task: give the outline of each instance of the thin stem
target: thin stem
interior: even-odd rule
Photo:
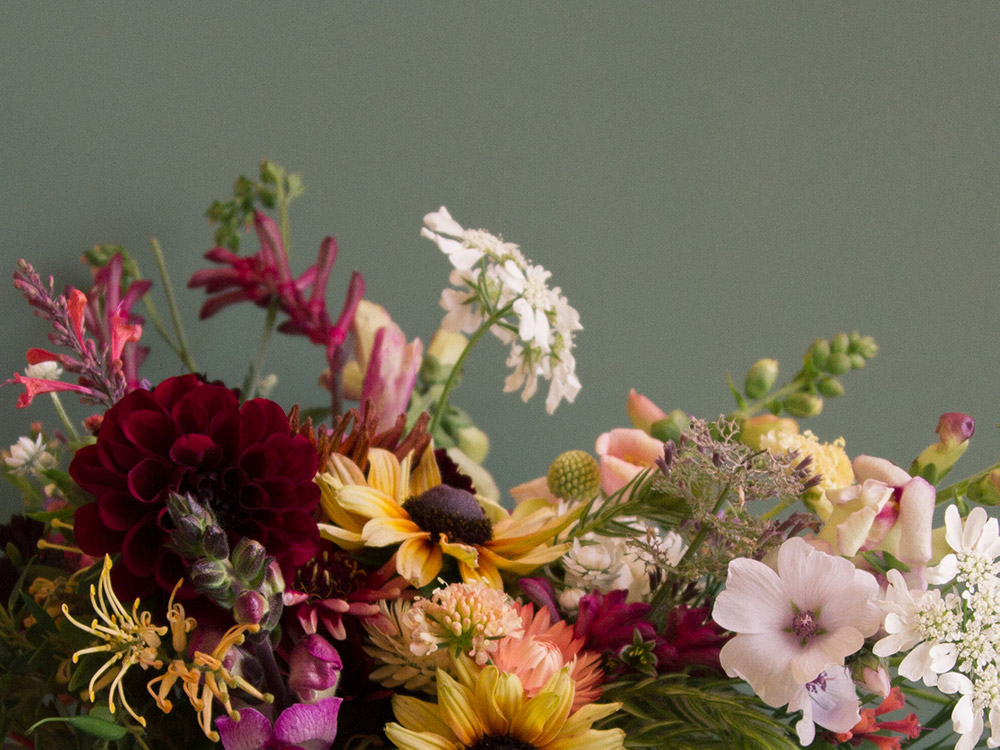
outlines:
[[[474,346],[490,328],[497,323],[510,312],[513,306],[513,301],[494,313],[484,321],[472,336],[456,361],[444,385],[429,426],[427,432],[433,436],[447,407],[447,399],[450,392],[456,383],[464,362]]]
[[[243,382],[242,391],[244,395],[244,400],[248,400],[254,397],[259,380],[259,374],[263,369],[265,363],[270,337],[273,331],[280,303],[279,299],[275,297],[268,306],[264,325],[256,357],[250,364]]]
[[[745,408],[736,410],[727,415],[726,419],[734,421],[742,421],[765,409],[766,405],[776,400],[782,400],[784,397],[800,391],[802,386],[802,383],[798,376],[789,383],[779,389],[749,403]]]
[[[797,501],[798,497],[792,497],[791,499],[787,499],[780,502],[771,509],[760,516],[761,520],[769,520],[775,517],[787,509]]]
[[[197,372],[197,367],[190,353],[185,331],[175,297],[161,246],[155,237],[151,241],[152,250],[164,288],[167,301],[176,333],[178,346],[175,350],[189,372]]]
[[[77,442],[80,438],[79,434],[69,417],[57,392],[49,392],[58,416],[69,434],[72,442]]]
[[[965,479],[940,489],[936,493],[936,503],[940,505],[944,502],[955,499],[966,494],[968,486],[979,481],[991,473],[992,471],[1000,469],[1000,462],[999,462]]]

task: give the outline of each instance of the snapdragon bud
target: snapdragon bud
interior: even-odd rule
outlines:
[[[263,581],[269,559],[265,548],[259,542],[245,537],[237,545],[232,554],[231,561],[237,578],[246,588],[257,589]]]
[[[804,418],[818,415],[822,411],[823,405],[823,401],[821,397],[812,394],[799,392],[801,393],[794,393],[787,397],[783,403],[783,407],[791,416],[795,417]]]
[[[749,368],[745,376],[744,389],[747,396],[752,399],[757,399],[766,395],[773,387],[777,379],[780,364],[774,359],[765,358],[759,360]]]
[[[258,592],[250,590],[242,593],[237,597],[233,609],[233,616],[238,624],[260,624],[269,611],[268,600]]]
[[[675,409],[668,414],[666,418],[653,423],[650,428],[649,434],[653,437],[664,442],[670,440],[679,441],[682,433],[690,428],[690,418],[686,413],[679,409]]]
[[[971,416],[956,412],[941,414],[936,431],[939,437],[939,441],[925,448],[910,466],[911,476],[920,476],[935,484],[947,474],[966,449],[975,429],[975,421]]]

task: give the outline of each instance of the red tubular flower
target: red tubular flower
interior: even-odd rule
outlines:
[[[656,638],[654,627],[646,618],[650,611],[650,605],[642,602],[626,604],[627,590],[614,590],[605,594],[596,590],[580,599],[577,618],[574,628],[575,637],[584,639],[584,648],[591,651],[616,653],[633,643],[634,630],[638,630],[644,641],[652,641]]]
[[[277,403],[257,398],[240,405],[234,392],[224,386],[205,383],[193,374],[166,379],[151,391],[133,390],[106,412],[95,444],[79,449],[68,469],[76,484],[95,496],[95,502],[80,507],[75,514],[74,532],[78,545],[90,555],[121,552],[124,565],[116,566],[115,588],[124,597],[149,594],[158,586],[168,592],[183,574],[183,561],[166,546],[172,526],[165,505],[170,492],[189,493],[210,508],[233,542],[245,536],[260,542],[288,574],[311,558],[318,548],[319,534],[313,515],[319,500],[319,487],[312,482],[318,466],[318,455],[305,437],[290,435],[289,421]]]
[[[729,637],[710,617],[710,607],[689,608],[684,604],[670,611],[667,616],[663,636],[658,638],[659,644],[655,650],[658,670],[660,673],[681,671],[688,667],[700,667],[722,672],[719,657],[719,651]]]
[[[902,739],[917,739],[923,730],[915,713],[908,714],[904,720],[880,721],[876,717],[905,708],[905,700],[900,687],[895,687],[876,709],[862,709],[861,720],[849,732],[833,734],[834,739],[839,743],[849,743],[854,746],[860,746],[867,741],[874,744],[881,750],[899,750],[902,746]],[[899,737],[888,734],[877,734],[881,732],[897,733]]]

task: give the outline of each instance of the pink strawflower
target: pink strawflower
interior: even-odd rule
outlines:
[[[583,649],[584,639],[575,637],[572,626],[563,621],[553,623],[548,609],[543,607],[536,612],[532,604],[517,605],[524,630],[523,635],[508,637],[499,641],[492,661],[502,672],[514,674],[519,678],[527,697],[532,697],[538,694],[555,674],[565,666],[570,666],[570,676],[576,686],[571,712],[598,700],[602,692],[600,686],[604,679],[600,653]]]
[[[358,272],[352,274],[344,304],[337,320],[332,322],[325,305],[326,286],[337,255],[336,241],[330,236],[322,241],[317,262],[295,279],[291,273],[287,252],[276,223],[262,212],[255,212],[255,226],[261,246],[257,254],[247,257],[239,256],[225,248],[215,247],[205,255],[208,260],[229,267],[206,269],[196,272],[187,283],[190,288],[203,287],[210,296],[201,308],[200,317],[204,320],[230,304],[247,301],[266,309],[275,298],[288,318],[277,329],[282,332],[307,336],[312,343],[324,346],[329,372],[325,385],[331,393],[333,414],[339,413],[339,375],[345,360],[342,350],[356,308],[364,293],[364,280]]]

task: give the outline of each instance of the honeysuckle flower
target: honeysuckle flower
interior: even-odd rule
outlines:
[[[963,524],[957,507],[951,504],[945,511],[946,541],[953,552],[946,555],[937,566],[927,569],[926,576],[929,583],[942,584],[949,582],[957,577],[959,582],[978,586],[996,578],[1000,567],[995,561],[1000,554],[1000,529],[996,518],[990,518],[982,507],[973,508]]]
[[[935,489],[921,477],[913,477],[887,460],[862,455],[854,459],[853,468],[859,484],[827,491],[826,497],[833,505],[832,513],[817,538],[829,544],[834,553],[852,557],[860,552],[884,550],[917,570],[914,574],[919,574],[932,556],[932,530],[935,505]]]
[[[602,488],[606,494],[610,495],[622,488],[640,472],[655,465],[656,460],[663,457],[663,442],[651,437],[639,429],[617,428],[598,436],[594,449],[600,460],[602,483]]]
[[[725,589],[716,599],[712,615],[718,624],[737,634],[720,651],[720,661],[727,674],[745,679],[760,698],[773,707],[787,704],[799,689],[833,666],[842,666],[845,658],[859,650],[867,637],[874,635],[881,625],[882,615],[876,603],[878,584],[870,573],[857,569],[850,561],[820,552],[798,536],[784,542],[778,550],[776,571],[759,561],[741,557],[731,561]]]
[[[338,726],[338,714],[342,699],[337,697],[327,697],[314,703],[299,703],[286,708],[273,722],[255,708],[240,708],[238,721],[222,715],[216,719],[216,725],[224,750],[281,750],[294,747],[303,750],[329,750],[337,734]]]
[[[467,675],[459,682],[443,671],[438,672],[438,704],[433,704],[400,694],[393,696],[393,707],[397,721],[385,726],[386,735],[400,750],[429,750],[433,748],[460,750],[491,747],[532,748],[536,750],[618,750],[624,747],[624,733],[621,729],[599,730],[591,728],[594,722],[615,712],[621,704],[589,704],[573,712],[574,684],[566,667],[561,670],[533,697],[527,697],[519,678],[489,665],[476,676]]]
[[[811,744],[815,737],[815,724],[834,732],[847,732],[860,721],[860,703],[854,683],[845,667],[832,667],[819,674],[815,679],[800,687],[789,703],[788,711],[802,711],[802,717],[795,725],[800,744],[807,746]]]

